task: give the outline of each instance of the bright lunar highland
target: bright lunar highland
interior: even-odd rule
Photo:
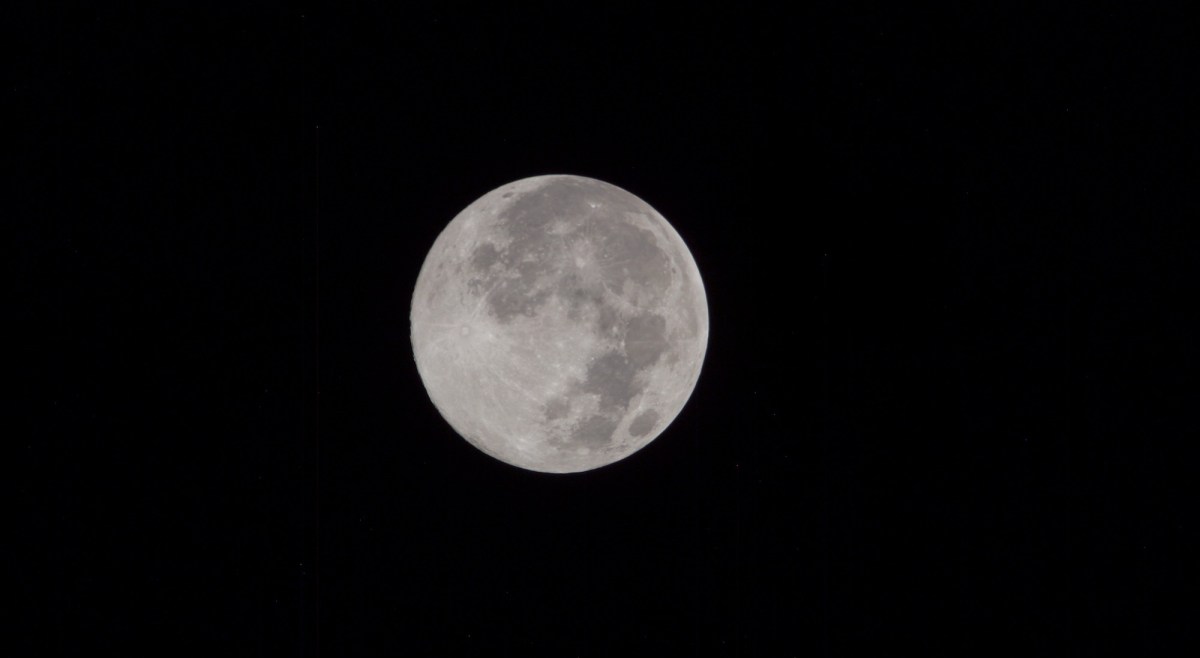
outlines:
[[[647,445],[674,420],[695,388],[707,348],[708,312],[704,288],[693,257],[675,229],[652,207],[624,189],[593,179],[565,174],[520,179],[485,194],[454,218],[435,241],[418,276],[411,309],[411,339],[418,371],[434,404],[451,426],[474,446],[497,459],[525,469],[557,473],[587,471],[618,461]]]

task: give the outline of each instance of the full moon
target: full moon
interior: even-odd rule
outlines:
[[[419,272],[411,307],[411,339],[417,368],[432,402],[451,427],[475,447],[503,462],[534,471],[560,473],[588,471],[621,460],[652,442],[676,418],[696,386],[708,342],[708,311],[704,288],[694,259],[678,233],[655,209],[628,191],[593,178],[551,174],[514,181],[485,194],[458,214],[436,239]]]

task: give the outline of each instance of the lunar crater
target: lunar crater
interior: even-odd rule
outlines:
[[[657,410],[653,409],[649,409],[640,413],[629,426],[628,433],[634,437],[640,437],[645,435],[651,431],[655,426],[659,417]]]

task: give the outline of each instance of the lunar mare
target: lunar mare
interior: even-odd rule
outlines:
[[[418,277],[411,308],[411,339],[418,370],[433,403],[450,425],[471,444],[499,460],[530,470],[561,473],[585,471],[616,462],[649,444],[677,417],[697,383],[707,346],[709,312],[698,267],[680,236],[657,211],[636,196],[611,184],[585,177],[558,175],[521,179],[485,194],[456,216],[434,242]]]

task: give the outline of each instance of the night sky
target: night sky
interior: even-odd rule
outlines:
[[[429,3],[370,3],[344,13],[310,8],[40,11],[5,21],[15,55],[6,84],[4,225],[9,232],[9,355],[9,533],[19,551],[7,569],[18,655],[123,651],[130,655],[541,656],[1168,655],[1198,644],[1200,525],[1196,252],[1199,70],[1187,60],[1195,38],[1180,14],[1096,5],[1068,11],[1043,2],[994,10],[926,11],[835,2],[784,9],[583,6],[565,2],[486,10]],[[707,289],[711,334],[700,382],[682,414],[650,446],[609,467],[569,476],[527,472],[492,459],[457,436],[429,401],[413,361],[407,316],[418,271],[438,232],[473,199],[511,180],[555,172],[595,177],[634,192],[668,218],[692,251]]]

